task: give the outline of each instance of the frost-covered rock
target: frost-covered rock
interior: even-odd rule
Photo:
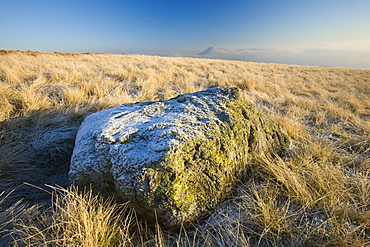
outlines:
[[[228,195],[246,170],[247,164],[254,155],[282,151],[289,145],[288,137],[281,128],[258,112],[255,107],[246,102],[237,88],[214,88],[209,90],[180,96],[167,101],[126,104],[99,112],[88,116],[80,127],[71,161],[70,180],[78,185],[90,186],[104,194],[112,195],[119,199],[130,200],[139,214],[149,219],[156,214],[160,222],[167,226],[178,226],[185,222],[195,222],[216,208]]]

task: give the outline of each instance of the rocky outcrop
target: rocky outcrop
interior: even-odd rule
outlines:
[[[246,170],[247,164],[256,155],[263,155],[271,152],[278,153],[289,146],[289,140],[284,131],[245,100],[237,88],[215,88],[205,91],[183,95],[167,101],[126,104],[99,112],[88,116],[81,125],[77,137],[69,174],[71,182],[81,186],[90,186],[94,189],[117,198],[131,201],[138,213],[148,219],[155,215],[163,225],[170,227],[179,226],[183,223],[195,222],[216,208],[228,195]]]

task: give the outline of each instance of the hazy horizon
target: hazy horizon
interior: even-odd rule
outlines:
[[[302,65],[313,65],[370,69],[370,1],[363,0],[345,1],[347,0],[305,1],[281,0],[244,1],[238,0],[225,1],[215,0],[191,1],[177,1],[163,0],[159,1],[139,0],[77,1],[16,0],[0,2],[0,31],[3,35],[0,39],[0,49],[15,50],[32,50],[44,52],[85,52],[158,54],[162,55],[171,52],[197,54],[211,46],[222,47],[233,52],[244,48],[249,57],[237,57],[234,59],[261,62],[292,63]]]

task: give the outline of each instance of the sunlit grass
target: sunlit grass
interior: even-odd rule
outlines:
[[[0,191],[16,190],[5,198],[3,193],[0,202],[0,233],[8,244],[23,246],[323,246],[365,246],[370,244],[370,100],[370,71],[339,68],[316,67],[186,58],[170,58],[153,56],[88,54],[45,54],[33,52],[3,52],[0,58]],[[19,186],[25,181],[43,185],[38,175],[45,166],[61,171],[70,158],[71,146],[62,146],[50,159],[55,163],[49,164],[35,156],[32,141],[40,137],[43,132],[60,128],[71,128],[71,137],[67,140],[73,143],[73,134],[84,117],[90,113],[125,103],[156,100],[166,100],[181,94],[203,90],[218,86],[235,86],[242,89],[245,97],[285,129],[292,140],[291,150],[280,157],[262,157],[250,163],[244,179],[233,195],[204,223],[191,229],[181,229],[177,232],[168,232],[158,224],[150,227],[135,217],[134,212],[89,192],[81,193],[75,188],[54,188],[53,203],[51,208],[28,200],[31,196],[29,190]],[[50,201],[50,195],[46,193],[45,199]]]

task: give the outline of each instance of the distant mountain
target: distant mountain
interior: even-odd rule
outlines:
[[[249,60],[247,51],[243,49],[241,49],[237,51],[232,51],[224,48],[218,47],[210,47],[205,50],[199,53],[198,52],[198,57],[205,58],[217,59],[230,60],[239,60],[244,61]]]
[[[205,50],[197,54],[200,56],[211,56],[221,54],[225,55],[226,54],[232,53],[232,52],[224,48],[216,47],[210,47]]]
[[[247,53],[247,49],[241,49],[237,51],[231,51],[229,50],[224,48],[211,46],[212,47],[209,47],[203,51],[197,54],[182,53],[180,52],[172,51],[166,54],[165,56],[170,57],[183,57],[202,58],[220,59],[229,60],[245,60],[245,56],[243,56]]]
[[[252,47],[234,50],[230,50],[219,47],[211,46],[197,54],[190,54],[175,52],[171,52],[164,56],[173,57],[188,57],[213,59],[232,60],[257,62],[291,64],[317,66],[345,67],[350,68],[362,68],[366,69],[370,68],[369,55],[370,57],[370,47],[364,47],[348,49],[344,49],[327,47],[305,47],[301,48],[299,47],[277,48],[254,48]]]

